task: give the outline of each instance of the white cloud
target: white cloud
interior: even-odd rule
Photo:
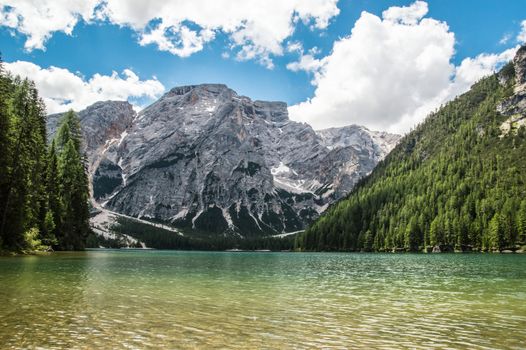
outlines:
[[[510,49],[499,55],[480,55],[473,59],[465,59],[458,68],[451,63],[454,52],[455,38],[447,24],[425,16],[428,10],[426,2],[418,1],[408,7],[392,7],[383,12],[382,18],[363,11],[350,35],[335,42],[331,54],[319,60],[313,67],[305,58],[291,65],[289,69],[311,69],[316,65],[313,83],[316,87],[313,98],[290,107],[289,112],[292,119],[309,123],[316,129],[354,124],[361,124],[373,129],[397,132],[405,132],[424,119],[427,114],[449,99],[466,90],[477,80],[495,70],[498,65],[512,57],[515,49]]]
[[[291,53],[294,52],[303,52],[303,45],[301,42],[297,41],[287,42],[287,52]]]
[[[510,33],[505,33],[499,41],[499,44],[504,45],[508,43],[512,37],[512,34]]]
[[[283,42],[292,35],[298,22],[303,22],[312,29],[326,29],[331,18],[338,15],[337,0],[247,0],[234,2],[230,0],[175,0],[171,1],[157,0],[0,0],[0,24],[14,29],[27,36],[26,50],[43,49],[45,42],[54,32],[61,31],[70,34],[79,20],[89,21],[106,20],[116,25],[130,27],[139,34],[139,44],[144,45],[154,44],[161,50],[183,57],[188,56],[203,49],[204,45],[213,40],[219,32],[226,34],[231,42],[231,46],[237,50],[236,58],[240,60],[255,59],[270,68],[272,67],[272,56],[283,55]]]
[[[398,7],[394,6],[389,8],[382,13],[382,17],[385,21],[389,21],[395,23],[405,24],[410,25],[416,25],[428,12],[428,6],[426,2],[422,1],[417,1],[410,6],[404,7]]]
[[[54,113],[63,112],[69,109],[80,110],[98,101],[105,100],[125,100],[144,97],[152,99],[158,97],[166,89],[156,78],[148,80],[141,80],[131,69],[125,69],[120,76],[114,71],[111,76],[95,74],[88,81],[66,69],[55,67],[43,68],[30,62],[22,61],[16,61],[11,63],[4,63],[6,69],[15,75],[28,78],[34,81],[46,105],[47,113]]]
[[[519,46],[508,49],[498,54],[490,54],[484,53],[479,55],[474,58],[465,58],[459,66],[455,67],[454,74],[448,86],[437,93],[435,97],[430,99],[410,113],[404,115],[394,124],[390,128],[391,131],[402,132],[408,131],[408,129],[422,121],[430,112],[434,110],[442,104],[467,91],[474,83],[483,77],[492,74],[504,64],[512,60]]]
[[[517,41],[522,44],[526,44],[526,20],[523,20],[521,23],[521,31],[518,35],[517,37]]]
[[[92,18],[94,9],[99,0],[59,0],[53,1],[31,0],[0,0],[0,25],[15,29],[19,32],[27,36],[25,47],[28,51],[35,49],[45,49],[44,44],[54,32],[60,31],[70,35],[78,21],[81,18],[88,22]]]
[[[287,52],[291,53],[296,51],[299,55],[299,60],[294,62],[288,63],[285,68],[295,72],[302,70],[308,72],[314,72],[318,71],[322,64],[322,60],[316,58],[314,57],[320,53],[319,47],[313,47],[309,49],[307,54],[305,54],[303,46],[301,42],[289,42],[287,46]]]
[[[312,54],[301,54],[299,61],[287,64],[286,68],[292,71],[298,71],[303,70],[307,72],[316,72],[320,68],[322,64],[322,60],[316,59]]]
[[[503,64],[512,60],[519,47],[518,46],[506,50],[499,54],[490,54],[484,53],[479,55],[474,58],[465,58],[457,68],[456,66],[455,74],[455,78],[452,85],[452,95],[456,95],[460,92],[466,91],[471,85],[482,77],[491,74]]]

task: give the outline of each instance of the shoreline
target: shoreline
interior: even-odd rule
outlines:
[[[269,250],[265,249],[253,250],[229,249],[225,250],[206,250],[172,249],[137,248],[86,248],[85,250],[69,251],[32,251],[26,252],[4,251],[0,251],[0,257],[40,256],[45,256],[54,255],[54,253],[70,253],[96,251],[163,251],[196,252],[209,252],[240,253],[314,253],[338,254],[342,253],[349,254],[414,254],[423,255],[437,255],[460,254],[489,254],[493,255],[497,254],[510,255],[519,255],[526,254],[526,250],[522,249],[514,251],[509,250],[497,251],[479,251],[475,250],[471,251],[458,251],[436,252],[412,251],[307,251],[285,250]]]

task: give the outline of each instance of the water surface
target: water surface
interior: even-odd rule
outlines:
[[[458,254],[429,255],[417,254],[334,254],[135,251],[91,251],[78,253],[60,253],[39,257],[0,258],[0,348],[92,349],[149,348],[187,349],[260,348],[371,348],[384,349],[409,348],[524,349],[526,345],[526,255]]]

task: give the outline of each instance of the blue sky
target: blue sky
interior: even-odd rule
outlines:
[[[126,69],[132,70],[139,80],[157,79],[167,90],[174,86],[212,82],[226,84],[241,94],[257,99],[286,101],[289,105],[298,104],[314,97],[318,88],[326,82],[311,82],[321,68],[292,70],[286,65],[299,60],[301,51],[287,52],[289,43],[300,43],[305,55],[313,46],[318,49],[312,57],[319,60],[330,56],[334,43],[351,35],[351,31],[364,10],[382,19],[382,12],[393,7],[414,7],[414,1],[341,0],[336,3],[339,14],[330,16],[327,26],[313,29],[316,14],[308,23],[297,21],[293,26],[293,32],[280,41],[282,54],[265,53],[248,59],[235,56],[244,46],[233,43],[232,34],[219,29],[215,31],[214,38],[204,43],[203,48],[184,57],[162,50],[158,44],[138,44],[144,31],[137,30],[138,26],[122,24],[128,21],[108,18],[92,19],[88,23],[77,15],[70,35],[59,29],[50,30],[47,40],[43,40],[42,47],[26,48],[30,29],[20,23],[8,23],[6,14],[15,12],[20,17],[34,15],[30,10],[16,7],[24,1],[12,2],[0,0],[3,14],[0,18],[0,48],[4,62],[9,63],[20,61],[31,62],[44,70],[52,66],[65,69],[87,81],[95,74],[111,76],[113,71],[121,74]],[[450,0],[427,0],[427,12],[421,17],[446,23],[454,37],[454,54],[448,53],[446,58],[451,65],[458,68],[466,58],[474,58],[484,53],[497,55],[520,44],[521,22],[526,19],[526,5],[523,1],[471,0],[458,1]],[[404,106],[397,117],[382,124],[375,115],[363,120],[353,119],[352,111],[336,118],[337,122],[326,126],[337,126],[358,121],[371,127],[396,130],[403,130],[423,116],[408,117]],[[145,105],[155,97],[144,95],[131,98],[136,104]],[[182,23],[192,29],[202,29],[190,20]],[[272,69],[260,57],[265,56],[272,61]],[[417,102],[412,108],[414,113],[419,107]],[[398,125],[404,117],[411,120]],[[24,70],[13,69],[16,73],[23,74]],[[418,102],[429,102],[430,96]],[[371,45],[383,45],[377,42],[371,41]],[[346,70],[345,65],[337,69]],[[155,26],[155,20],[148,25]],[[455,73],[443,71],[449,75]]]

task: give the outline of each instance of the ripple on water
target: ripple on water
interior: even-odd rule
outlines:
[[[522,348],[526,333],[526,256],[475,255],[311,254],[251,254],[184,252],[98,252],[0,260],[0,277],[2,281],[0,311],[0,348],[92,349],[97,348],[298,348],[366,348],[389,349],[401,348],[430,349],[468,348],[473,349]]]

